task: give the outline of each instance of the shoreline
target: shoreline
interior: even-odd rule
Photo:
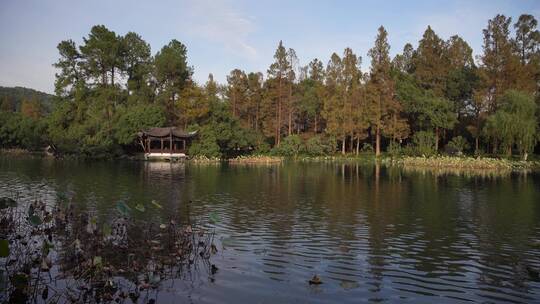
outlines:
[[[196,164],[201,164],[210,163],[214,164],[223,162],[230,164],[281,164],[288,161],[299,162],[315,162],[319,163],[350,162],[369,164],[374,164],[378,163],[386,166],[397,167],[428,169],[448,169],[481,170],[517,171],[528,170],[540,170],[540,160],[526,160],[528,161],[491,157],[453,156],[440,155],[428,157],[416,156],[402,156],[394,157],[387,155],[376,157],[372,154],[348,155],[341,155],[316,156],[303,156],[291,157],[262,155],[242,156],[226,159],[198,156],[183,160],[184,162]],[[4,155],[9,156],[28,156],[48,158],[54,158],[59,160],[66,159],[77,159],[94,160],[121,159],[137,161],[143,161],[136,155],[123,155],[115,157],[92,158],[83,156],[69,155],[62,157],[55,157],[44,152],[40,151],[31,151],[23,149],[0,149],[0,156]]]

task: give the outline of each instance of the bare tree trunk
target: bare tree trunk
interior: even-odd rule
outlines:
[[[356,155],[360,154],[359,153],[360,140],[361,139],[357,138],[356,143]]]
[[[439,136],[439,128],[437,128],[439,127],[435,128],[435,151],[437,154],[438,150]]]
[[[314,129],[314,133],[317,134],[318,119],[318,115],[316,113],[315,116]]]
[[[289,108],[288,127],[288,135],[291,135],[292,133],[292,110]]]
[[[114,88],[114,82],[115,70],[114,65],[111,70],[111,84]]]
[[[275,120],[276,118],[275,127],[275,145],[276,147],[279,143],[279,139],[278,137],[279,131],[279,106],[278,104],[280,103],[276,103],[276,107]]]
[[[258,131],[259,119],[259,104],[257,103],[256,111],[255,124],[255,131]]]
[[[281,140],[281,125],[282,117],[281,119],[282,109],[282,102],[280,98],[279,102],[278,111],[278,145],[280,144]]]
[[[235,95],[237,94],[234,94],[232,100],[232,105],[231,110],[233,118],[234,117],[236,116],[236,97]]]
[[[350,139],[350,152],[352,153],[354,150],[354,136],[351,132]]]
[[[376,156],[380,156],[380,143],[381,139],[380,132],[380,128],[378,124],[377,123],[376,132],[376,150],[375,152]]]
[[[281,117],[282,89],[282,82],[281,75],[279,79],[278,92],[279,96],[278,97],[278,104],[276,128],[276,143],[279,147],[280,142],[281,130]]]
[[[291,135],[292,133],[292,115],[293,111],[292,100],[292,82],[289,86],[289,92],[288,103],[289,107],[288,116],[288,135]]]
[[[345,155],[346,151],[346,138],[344,135],[342,142],[342,154]]]

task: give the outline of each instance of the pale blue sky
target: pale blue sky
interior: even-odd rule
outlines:
[[[60,0],[0,0],[0,86],[25,86],[48,92],[53,92],[55,69],[51,66],[58,58],[56,46],[60,40],[73,39],[79,44],[94,24],[102,24],[122,35],[129,31],[136,31],[151,45],[153,54],[171,39],[178,39],[187,45],[189,64],[195,67],[194,78],[200,83],[204,83],[209,73],[213,73],[218,81],[224,82],[228,73],[235,68],[266,73],[279,39],[283,40],[286,47],[295,49],[302,65],[317,57],[326,63],[332,52],[342,53],[344,47],[350,47],[363,58],[363,70],[368,68],[367,50],[372,46],[378,26],[383,25],[388,29],[392,55],[400,52],[406,42],[417,43],[428,24],[444,39],[454,34],[458,34],[471,44],[476,54],[481,53],[482,39],[482,29],[486,27],[487,21],[499,12],[516,19],[522,13],[533,14],[538,20],[540,15],[540,0],[432,1],[319,1],[315,0],[281,1],[176,0],[160,1],[99,0],[87,1]]]

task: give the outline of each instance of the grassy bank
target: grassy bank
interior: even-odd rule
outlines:
[[[540,160],[534,160],[525,161],[491,157],[475,157],[465,156],[461,157],[440,155],[431,157],[424,157],[404,156],[394,157],[386,155],[377,158],[372,154],[367,153],[356,155],[341,155],[315,156],[302,156],[292,157],[270,156],[259,155],[255,156],[245,156],[229,159],[228,163],[248,163],[255,164],[280,163],[286,161],[317,162],[344,162],[379,163],[386,166],[396,166],[408,168],[439,169],[480,170],[503,170],[508,171],[531,170],[540,170]]]
[[[339,154],[319,156],[313,156],[299,155],[295,157],[289,157],[273,155],[256,155],[240,156],[228,159],[223,159],[214,157],[196,156],[190,157],[186,162],[199,164],[228,162],[230,164],[280,164],[286,161],[313,162],[339,162],[373,164],[377,162],[386,166],[397,166],[406,168],[439,169],[478,170],[497,170],[501,171],[540,170],[540,160],[535,154],[531,160],[526,161],[515,159],[498,158],[494,157],[448,156],[441,155],[428,157],[406,156],[391,156],[387,154],[377,157],[372,153],[363,153],[359,154]],[[42,157],[48,154],[41,152],[34,152],[23,149],[0,149],[0,155],[19,156],[33,156]],[[136,160],[141,160],[141,157],[124,155],[120,157],[111,157],[114,158],[122,158]],[[82,158],[87,159],[87,157],[82,157],[73,155],[66,157],[75,159]]]
[[[234,164],[275,164],[283,162],[285,158],[280,156],[258,155],[254,155],[252,156],[241,156],[234,158],[228,160],[229,163]]]
[[[513,160],[483,157],[462,157],[440,156],[434,157],[412,157],[384,158],[382,161],[387,164],[408,167],[433,168],[449,168],[469,170],[523,170],[540,169],[540,161],[529,161]]]

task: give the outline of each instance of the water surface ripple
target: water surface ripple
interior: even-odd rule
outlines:
[[[184,222],[200,222],[215,230],[219,252],[211,259],[220,269],[211,279],[205,273],[190,280],[175,280],[161,290],[159,303],[191,302],[196,303],[286,303],[342,303],[375,302],[447,303],[540,303],[540,284],[529,276],[527,269],[540,269],[540,177],[537,173],[517,174],[502,177],[437,175],[350,164],[312,164],[293,163],[276,166],[202,165],[134,162],[83,162],[17,158],[0,158],[0,196],[16,196],[25,203],[39,198],[54,205],[60,194],[70,196],[79,208],[103,217],[111,217],[116,202],[122,200],[129,204],[142,203],[150,207],[150,200],[157,200],[165,207],[162,211],[149,208],[145,219],[158,221],[172,217]],[[325,283],[315,286],[306,283],[316,273]],[[217,218],[217,222],[208,221],[211,213]]]

